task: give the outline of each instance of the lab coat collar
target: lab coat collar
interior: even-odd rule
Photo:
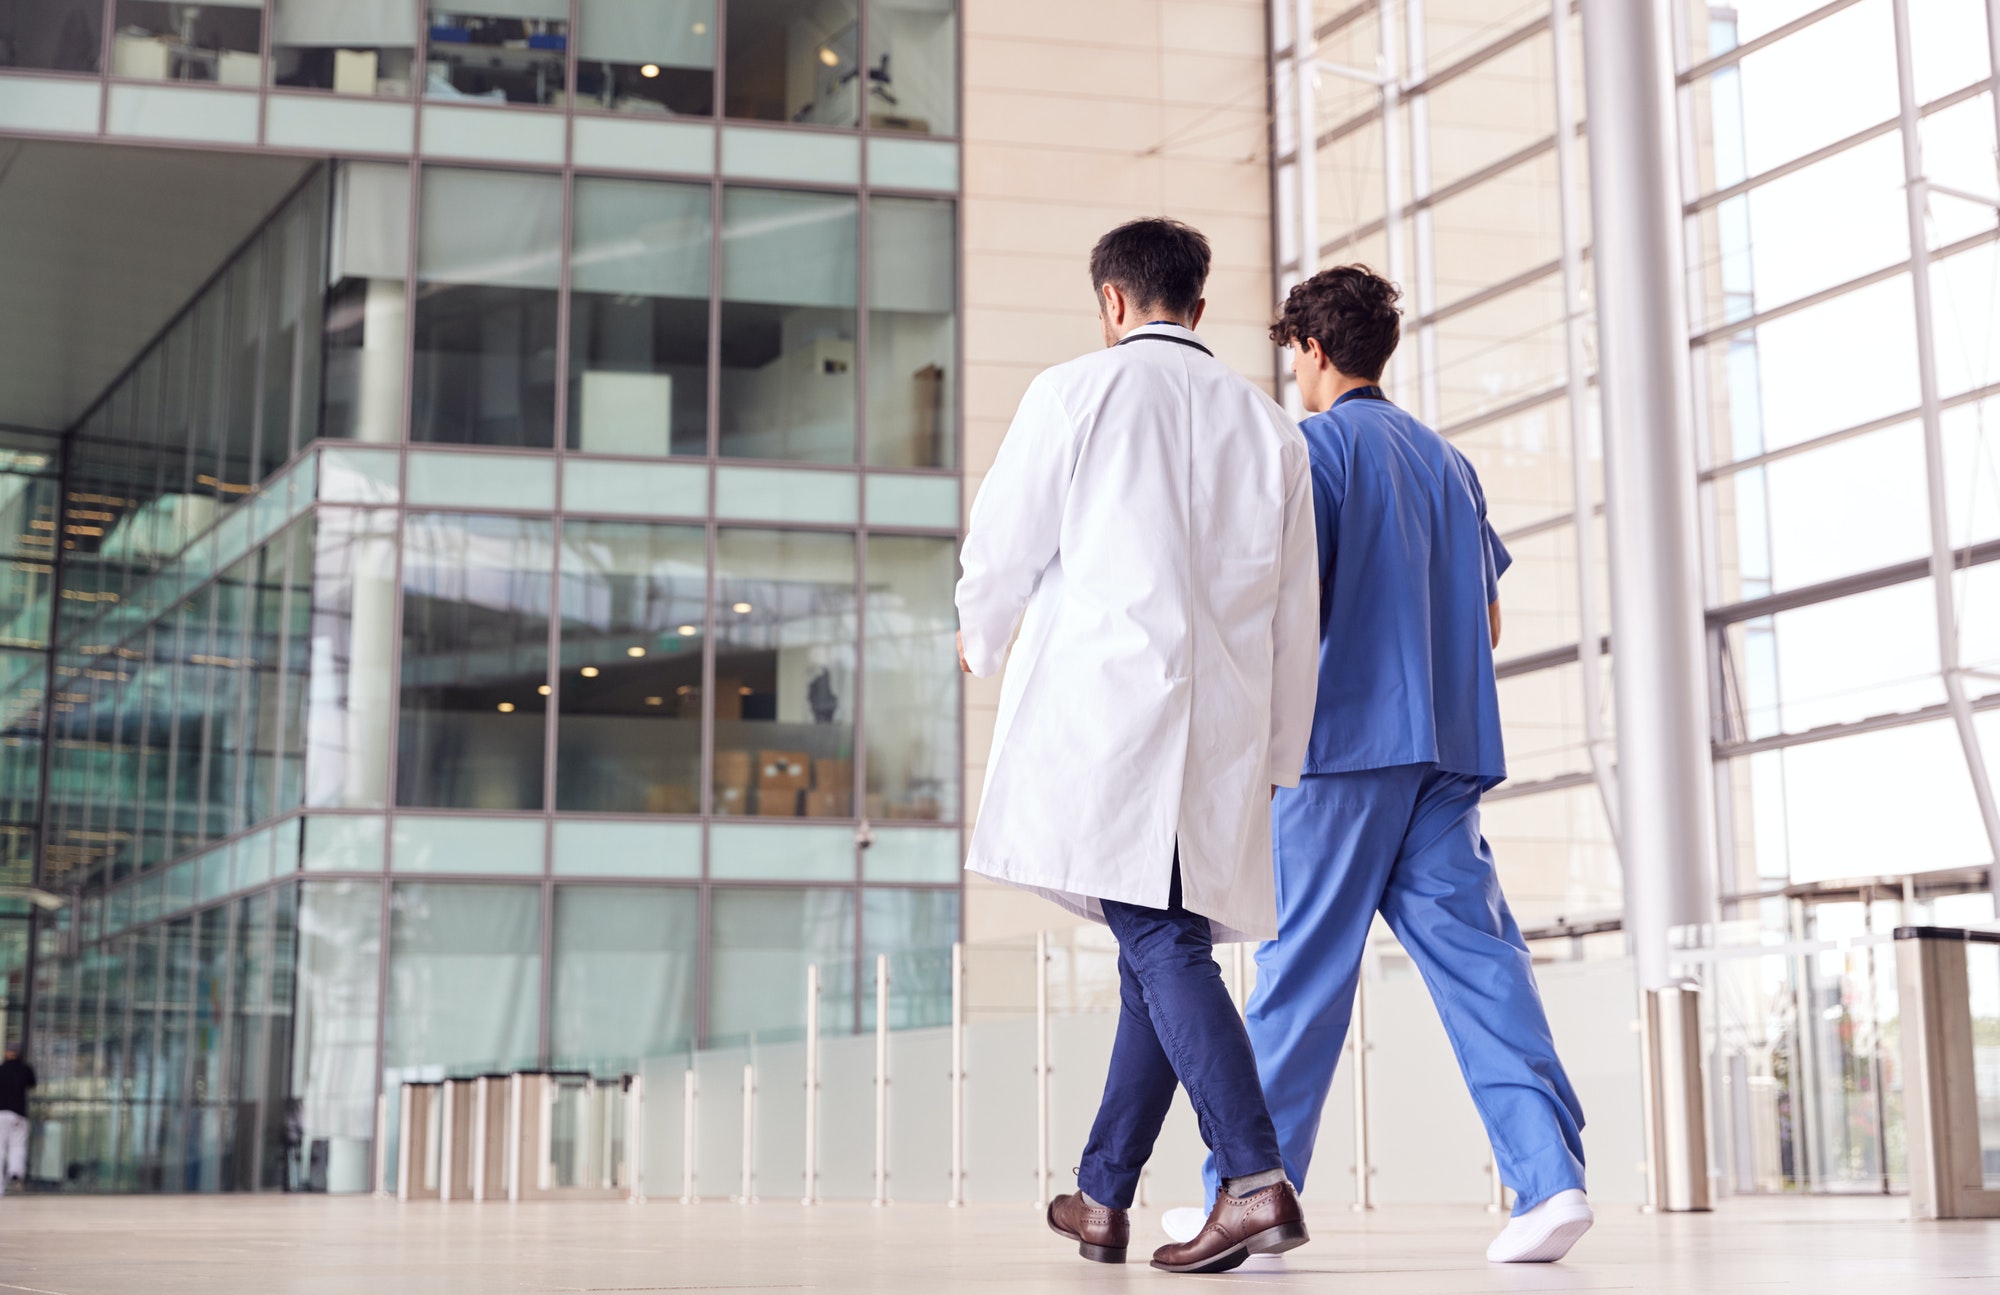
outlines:
[[[1139,340],[1167,340],[1198,349],[1212,356],[1213,352],[1194,330],[1167,321],[1157,321],[1140,326],[1129,333],[1116,345],[1120,345]]]

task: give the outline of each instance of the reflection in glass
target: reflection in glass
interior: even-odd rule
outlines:
[[[951,539],[870,536],[867,541],[867,663],[864,730],[867,735],[867,818],[952,821],[958,814],[959,750],[959,678],[954,648],[957,620],[953,599],[957,573],[956,546]]]
[[[721,454],[729,456],[841,463],[853,462],[855,427],[855,334],[857,202],[848,196],[733,189],[725,192],[721,321]]]
[[[550,1017],[552,1064],[561,1069],[585,1069],[609,1078],[636,1069],[639,1060],[685,1049],[694,1038],[698,990],[698,892],[692,888],[564,886],[556,892]]]
[[[858,123],[859,52],[857,0],[727,0],[727,41],[725,83],[725,114],[731,117],[849,127]]]
[[[562,182],[555,176],[429,168],[423,172],[411,440],[546,448],[553,444],[559,272],[562,220]]]
[[[855,891],[847,889],[717,888],[710,897],[710,969],[708,1046],[736,1046],[748,1041],[779,1042],[804,1037],[805,1009],[799,989],[809,964],[820,966],[820,1022],[822,1035],[848,1033],[853,1029]]]
[[[98,70],[102,44],[103,7],[97,0],[60,0],[31,7],[12,3],[0,12],[0,66],[92,73]]]
[[[305,795],[307,805],[373,809],[385,804],[390,713],[390,676],[398,595],[395,581],[396,515],[388,510],[369,511],[322,507],[316,516],[310,613],[310,658],[305,723]]]
[[[254,88],[261,83],[262,0],[210,0],[197,4],[162,3],[156,0],[116,0],[111,75],[130,79],[199,81]]]
[[[340,164],[334,180],[334,234],[330,240],[324,319],[325,376],[318,436],[390,443],[401,439],[410,185],[410,172],[405,164],[349,163]]]
[[[589,453],[656,456],[706,453],[710,275],[711,191],[708,186],[581,178],[575,184],[571,277],[568,448]]]
[[[581,0],[577,105],[636,115],[712,115],[715,55],[714,0]]]
[[[445,883],[401,883],[392,888],[384,1086],[391,1092],[402,1080],[525,1068],[534,1065],[537,1056],[541,973],[541,890],[533,885],[460,885]]]
[[[486,103],[560,104],[565,100],[569,0],[465,0],[431,5],[425,96],[434,100]]]
[[[951,467],[956,462],[955,391],[956,246],[953,206],[950,202],[899,198],[873,198],[869,205],[870,282],[867,459],[870,464],[888,466]]]
[[[324,89],[347,95],[408,97],[412,91],[411,74],[417,37],[417,12],[410,0],[275,0],[272,43],[272,83],[281,86]]]
[[[706,585],[706,533],[699,527],[571,520],[563,528],[561,592],[562,633],[557,809],[692,814],[700,812],[702,630]]]
[[[402,571],[402,644],[396,803],[406,806],[496,809],[541,809],[543,802],[544,746],[552,535],[545,519],[417,513],[406,517]]]
[[[951,947],[959,937],[959,893],[954,889],[924,890],[869,889],[863,892],[863,976],[872,976],[876,955],[889,955],[890,995],[890,1029],[906,1029],[949,1024],[951,1017]],[[876,1023],[874,994],[861,994],[861,1029],[873,1029]]]
[[[845,818],[852,815],[855,659],[854,539],[849,535],[726,529],[717,536],[715,575],[714,813]]]
[[[867,115],[870,128],[945,135],[956,133],[957,49],[956,0],[869,0],[870,23]]]

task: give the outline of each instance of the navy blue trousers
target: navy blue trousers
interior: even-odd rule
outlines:
[[[1131,1208],[1138,1182],[1171,1105],[1177,1082],[1186,1088],[1217,1172],[1225,1180],[1278,1168],[1282,1163],[1277,1136],[1266,1106],[1250,1041],[1214,960],[1212,933],[1207,919],[1183,908],[1177,860],[1167,910],[1103,901],[1106,920],[1119,945],[1121,1008],[1105,1090],[1078,1172],[1078,1186],[1095,1201],[1113,1208]]]

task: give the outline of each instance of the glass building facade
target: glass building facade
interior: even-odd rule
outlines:
[[[6,127],[246,146],[310,159],[301,183],[71,429],[0,445],[9,553],[0,659],[7,882],[0,946],[10,1005],[32,989],[42,1155],[76,1188],[357,1190],[373,1184],[377,1098],[403,1080],[541,1067],[618,1075],[646,1056],[803,1033],[807,964],[820,966],[822,1029],[844,1033],[873,1025],[859,968],[890,956],[900,1027],[947,1019],[949,947],[959,934],[963,756],[952,600],[960,519],[956,16],[950,0],[492,0],[466,8],[410,0],[294,0],[201,6],[97,0],[15,8],[0,24]],[[64,117],[84,86],[103,106],[92,127]]]

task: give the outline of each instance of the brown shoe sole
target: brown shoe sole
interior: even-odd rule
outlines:
[[[1061,1237],[1077,1242],[1080,1254],[1086,1259],[1101,1263],[1122,1264],[1126,1262],[1127,1248],[1102,1246],[1084,1241],[1076,1234],[1057,1225],[1053,1217],[1053,1202],[1045,1214],[1045,1218],[1051,1230]]]
[[[1240,1266],[1253,1254],[1279,1254],[1303,1245],[1310,1239],[1303,1221],[1277,1225],[1249,1235],[1228,1250],[1210,1259],[1193,1264],[1175,1265],[1153,1260],[1152,1267],[1175,1273],[1218,1273],[1232,1270]]]

